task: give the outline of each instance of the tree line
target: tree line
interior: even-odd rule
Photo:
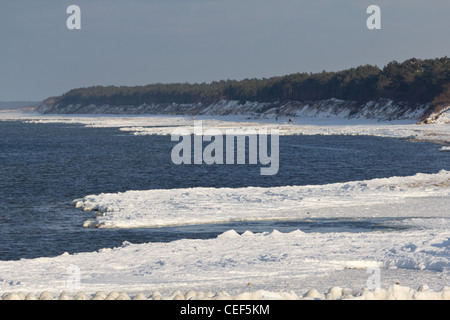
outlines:
[[[174,83],[168,84],[158,83],[142,86],[97,86],[74,89],[58,97],[51,98],[53,103],[68,105],[72,104],[85,105],[89,104],[118,106],[123,105],[164,104],[168,103],[187,104],[199,103],[208,104],[223,100],[237,100],[243,103],[247,101],[256,102],[271,102],[325,100],[332,98],[362,102],[384,98],[411,103],[431,103],[435,106],[450,103],[450,57],[423,60],[413,58],[400,63],[396,61],[389,62],[382,70],[376,66],[368,65],[360,66],[337,72],[305,73],[297,73],[283,76],[259,79],[229,80],[216,81],[209,83]]]

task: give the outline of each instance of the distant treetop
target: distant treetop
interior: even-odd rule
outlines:
[[[305,73],[297,73],[284,76],[260,79],[230,80],[215,81],[210,83],[176,83],[166,84],[158,83],[141,86],[97,86],[74,89],[58,97],[49,98],[54,103],[65,105],[108,105],[115,106],[124,105],[163,104],[167,103],[190,104],[195,103],[208,104],[222,100],[231,100],[260,102],[324,100],[332,98],[362,102],[383,98],[412,103],[431,103],[437,105],[450,103],[450,57],[422,60],[414,58],[402,62],[392,61],[382,69],[371,65],[360,66],[337,72]]]

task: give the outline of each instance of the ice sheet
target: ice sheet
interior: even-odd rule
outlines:
[[[216,223],[234,221],[275,220],[286,219],[327,218],[384,217],[447,217],[449,211],[444,207],[439,210],[430,211],[425,205],[427,199],[436,198],[448,199],[450,194],[450,172],[444,170],[436,174],[419,174],[409,177],[398,177],[322,185],[274,187],[270,188],[249,187],[245,188],[197,188],[141,191],[129,191],[124,193],[91,195],[73,201],[73,205],[85,211],[96,211],[96,218],[90,216],[85,223],[85,227],[116,228],[139,228],[191,224]]]
[[[450,240],[449,223],[449,172],[442,171],[432,175],[418,174],[411,177],[397,177],[319,186],[225,189],[193,189],[146,191],[131,191],[120,194],[91,195],[74,202],[79,208],[104,212],[102,216],[92,217],[92,225],[108,227],[130,227],[252,219],[292,219],[338,217],[392,217],[402,218],[395,223],[409,228],[389,232],[339,233],[305,233],[300,230],[288,233],[273,232],[256,234],[249,232],[239,234],[231,230],[214,239],[204,240],[180,240],[168,243],[124,244],[120,247],[87,253],[67,254],[52,258],[0,262],[0,292],[40,294],[48,290],[54,298],[64,291],[83,292],[92,296],[98,291],[121,291],[137,297],[141,291],[147,297],[176,298],[175,290],[182,290],[185,299],[191,291],[191,297],[274,298],[377,298],[424,298],[449,299]],[[449,124],[418,125],[408,122],[380,122],[365,120],[308,119],[296,120],[294,124],[281,123],[271,119],[249,119],[242,117],[205,117],[201,118],[206,126],[254,128],[278,128],[282,134],[362,134],[417,139],[449,144],[450,131]],[[2,114],[0,120],[18,120],[42,123],[79,123],[89,126],[115,127],[138,134],[170,134],[176,126],[192,127],[193,119],[187,117],[99,116],[46,116],[34,114]],[[366,289],[373,270],[379,270],[381,285],[373,290]],[[79,286],[73,287],[74,271],[79,270]]]

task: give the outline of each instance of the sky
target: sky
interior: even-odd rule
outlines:
[[[301,72],[337,71],[366,64],[376,65],[381,68],[391,61],[403,61],[413,57],[423,59],[450,56],[450,2],[446,0],[370,0],[339,0],[147,0],[2,0],[0,4],[0,101],[38,101],[65,93],[71,89],[96,85],[139,85],[180,82],[199,83],[231,79],[266,78]],[[381,30],[368,30],[366,22],[371,15],[365,12],[370,5],[378,5],[381,10]],[[66,11],[69,5],[78,5],[81,10],[80,30],[68,30],[66,22],[70,16]]]

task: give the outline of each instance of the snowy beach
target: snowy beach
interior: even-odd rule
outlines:
[[[261,233],[228,231],[213,239],[185,239],[164,243],[135,244],[126,242],[120,247],[76,254],[65,254],[52,258],[23,259],[18,261],[0,261],[0,292],[4,298],[38,297],[44,292],[56,300],[64,291],[72,298],[81,291],[89,299],[93,299],[98,291],[105,292],[103,299],[111,292],[122,293],[122,298],[171,299],[373,299],[450,299],[450,218],[450,172],[444,170],[435,173],[321,185],[291,186],[264,188],[205,188],[129,191],[121,193],[88,195],[79,199],[67,199],[86,216],[84,228],[154,228],[170,226],[268,220],[304,220],[312,223],[325,219],[364,221],[385,226],[387,231],[357,232],[304,232],[300,230],[284,233],[276,231]],[[204,128],[276,129],[283,135],[369,135],[432,142],[442,144],[442,151],[447,151],[450,143],[450,126],[446,122],[419,126],[409,121],[378,122],[373,120],[317,119],[297,119],[290,125],[280,119],[251,119],[241,116],[217,117],[200,116]],[[178,116],[70,116],[4,112],[0,114],[0,120],[7,121],[17,120],[32,123],[76,123],[91,127],[110,127],[137,135],[170,135],[176,127],[192,130],[194,118]]]
[[[183,129],[193,133],[195,120],[201,120],[205,131],[212,127],[223,131],[230,129],[255,130],[261,128],[269,130],[277,129],[280,135],[365,135],[426,141],[450,145],[450,109],[433,123],[427,125],[419,124],[413,120],[404,120],[382,121],[364,118],[350,119],[336,117],[332,115],[321,117],[293,118],[294,122],[288,123],[288,118],[262,117],[243,115],[215,116],[205,115],[192,117],[188,116],[172,116],[164,115],[160,116],[144,115],[105,115],[99,114],[77,115],[61,115],[41,114],[33,112],[6,112],[0,113],[0,120],[17,120],[32,123],[56,123],[81,124],[87,127],[106,127],[117,128],[122,131],[132,133],[136,135],[171,135],[175,129]]]

